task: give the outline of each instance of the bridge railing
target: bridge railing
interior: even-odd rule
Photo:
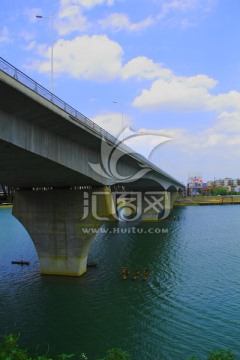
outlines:
[[[102,128],[91,120],[69,105],[61,99],[55,95],[35,81],[21,71],[19,70],[2,58],[0,58],[0,69],[9,75],[35,92],[51,102],[59,107],[68,113],[77,120],[81,123],[90,128],[94,130],[106,138],[115,143],[118,141],[115,137]]]
[[[139,161],[147,165],[151,168],[160,173],[168,177],[177,182],[179,182],[153,164],[145,157],[137,153],[118,139],[95,123],[58,97],[42,86],[34,80],[15,67],[4,59],[0,57],[0,70],[1,70],[15,79],[24,85],[60,108],[66,112],[77,121],[82,124],[91,129],[109,141],[116,145],[121,149],[127,153],[131,154]]]

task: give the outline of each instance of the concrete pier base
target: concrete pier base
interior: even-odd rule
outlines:
[[[40,273],[45,274],[80,276],[86,272],[88,254],[91,242],[96,233],[96,229],[115,212],[111,197],[111,192],[109,188],[78,190],[25,190],[20,190],[15,194],[13,206],[13,215],[19,220],[29,233],[35,245],[38,255],[40,263]]]
[[[141,217],[142,221],[157,221],[162,220],[168,217],[171,211],[176,198],[176,194],[175,192],[163,191],[158,192],[156,191],[157,192],[149,193],[149,192],[143,195],[147,195],[145,198],[143,207],[144,211]]]
[[[173,208],[174,204],[179,196],[179,194],[176,190],[175,192],[171,192],[171,210]]]
[[[176,200],[178,193],[176,192],[164,191],[148,191],[146,192],[142,191],[128,192],[124,193],[120,196],[116,197],[116,204],[118,219],[124,221],[137,221],[139,220],[149,222],[162,220],[168,217],[172,209],[173,205]]]

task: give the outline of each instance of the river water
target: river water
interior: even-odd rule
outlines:
[[[133,360],[182,360],[194,354],[205,358],[210,351],[220,348],[231,348],[239,357],[240,323],[240,205],[226,205],[224,206],[205,206],[181,208],[175,209],[173,214],[180,217],[180,221],[165,221],[160,223],[140,224],[135,225],[143,233],[132,233],[128,225],[121,223],[119,229],[125,229],[126,233],[117,232],[115,223],[104,224],[109,234],[99,234],[95,237],[90,254],[90,259],[98,263],[98,268],[88,268],[88,273],[81,277],[77,278],[40,275],[37,255],[31,239],[25,230],[11,214],[11,209],[0,208],[0,335],[10,332],[21,333],[21,342],[35,353],[54,355],[61,353],[75,353],[86,352],[90,360],[103,356],[108,349],[118,347],[129,352]],[[147,281],[121,280],[121,267],[127,265],[131,270],[148,268],[152,271]],[[29,266],[11,265],[12,259],[22,259],[32,261]]]

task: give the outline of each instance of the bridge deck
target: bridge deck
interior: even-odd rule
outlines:
[[[100,150],[103,139],[113,146],[119,143],[117,139],[68,105],[30,78],[0,58],[0,142],[1,182],[15,187],[42,186],[105,185],[109,185],[107,179],[94,173],[90,168],[88,163],[91,162],[96,164],[101,162]],[[121,166],[124,174],[136,173],[139,168],[139,162],[148,166],[156,176],[163,181],[163,188],[173,187],[181,188],[182,184],[172,177],[151,163],[145,158],[139,154],[134,154],[131,149],[121,144],[118,149],[123,155]]]

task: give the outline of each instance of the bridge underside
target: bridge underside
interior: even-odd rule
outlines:
[[[95,187],[102,186],[102,183],[58,163],[37,154],[29,151],[3,140],[0,140],[0,153],[1,175],[1,183],[12,187],[19,188],[48,187],[60,187],[87,186],[93,186]],[[176,192],[177,190],[175,186],[166,184],[162,181],[160,182],[153,178],[149,178],[145,177],[133,182],[117,183],[116,185],[127,190],[140,191],[167,191]]]
[[[39,187],[57,187],[76,186],[80,185],[87,186],[85,185],[101,186],[101,184],[86,176],[78,172],[65,167],[60,164],[28,151],[0,139],[0,153],[1,175],[1,183],[16,188]]]
[[[35,91],[2,71],[0,73],[0,183],[18,189],[14,197],[13,214],[27,229],[35,244],[40,261],[41,272],[45,274],[74,275],[82,275],[86,270],[87,257],[93,233],[85,234],[83,228],[95,228],[101,225],[103,219],[108,219],[115,215],[115,204],[111,192],[121,190],[128,192],[139,192],[143,199],[147,191],[167,191],[165,208],[170,211],[177,192],[182,186],[179,182],[141,157],[133,155],[124,147],[117,147],[114,157],[120,161],[116,166],[121,178],[133,178],[144,166],[149,166],[149,171],[144,178],[140,176],[138,181],[122,183],[106,175],[104,170],[96,171],[88,164],[104,164],[109,167],[109,149],[113,150],[116,143],[115,139],[82,115],[76,119],[77,112],[69,106],[61,106],[64,102],[54,96],[55,102],[50,101]],[[147,201],[150,208],[147,214],[147,218],[158,217],[149,204],[151,196]],[[124,198],[118,205],[122,210],[129,201]],[[153,202],[156,206],[162,197],[161,193]],[[100,199],[96,208],[92,200]],[[102,194],[96,195],[95,190],[100,191],[103,187]],[[103,144],[106,151],[101,153]],[[129,206],[124,215],[128,216]],[[89,191],[78,190],[83,187]],[[72,191],[70,187],[79,187]],[[43,87],[37,87],[43,92]]]

